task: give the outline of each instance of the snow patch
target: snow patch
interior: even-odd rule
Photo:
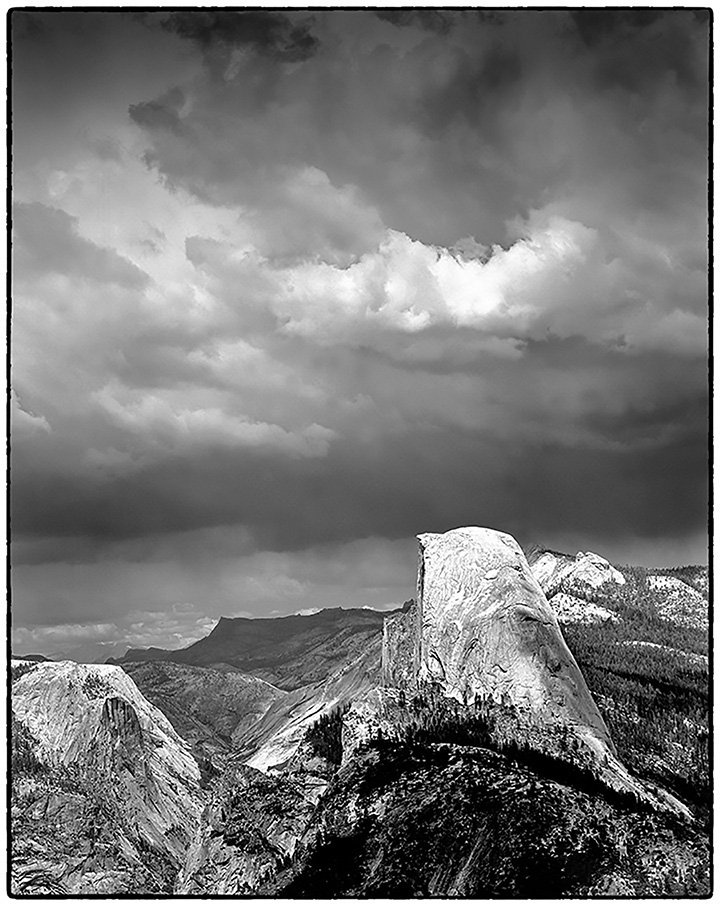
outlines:
[[[598,605],[565,593],[558,593],[550,599],[550,604],[560,623],[578,623],[589,624],[607,622],[618,622],[619,618],[618,614]]]
[[[702,594],[690,587],[681,580],[671,576],[661,575],[653,575],[648,577],[647,581],[650,588],[663,593],[663,597],[656,601],[656,612],[660,618],[684,627],[707,631],[709,620],[709,607],[708,602]]]
[[[670,654],[686,661],[698,668],[707,670],[709,663],[707,656],[647,641],[635,640],[628,640],[618,643],[624,646],[629,647],[651,648],[664,651]]]

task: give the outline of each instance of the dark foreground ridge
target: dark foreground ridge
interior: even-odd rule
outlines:
[[[685,896],[707,892],[709,847],[700,833],[669,818],[611,800],[597,789],[582,789],[547,775],[541,766],[532,767],[482,748],[446,744],[375,742],[342,768],[304,835],[294,864],[260,892],[289,897],[490,897]]]

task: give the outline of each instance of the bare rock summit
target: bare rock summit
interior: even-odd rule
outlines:
[[[613,742],[576,662],[563,637],[557,619],[519,544],[508,534],[488,528],[466,527],[439,534],[419,534],[419,554],[417,604],[412,610],[386,619],[383,652],[383,679],[386,687],[415,691],[430,686],[460,703],[470,704],[478,700],[493,700],[509,705],[517,717],[516,734],[521,741],[561,754],[570,744],[574,759],[592,765],[610,787],[632,791],[636,796],[685,815],[687,810],[673,798],[659,792],[659,800],[628,773],[617,757]]]
[[[439,534],[420,534],[416,658],[418,679],[440,685],[445,695],[464,702],[487,697],[507,700],[546,726],[558,723],[575,728],[598,750],[615,751],[608,732],[576,663],[563,638],[556,618],[517,543],[510,535],[490,529],[470,527]]]
[[[87,665],[67,661],[39,663],[12,685],[12,708],[14,716],[29,732],[37,744],[35,755],[42,762],[76,770],[107,790],[147,843],[167,853],[171,859],[180,861],[197,824],[202,807],[200,791],[200,772],[187,744],[177,733],[163,713],[144,698],[133,681],[120,667],[112,665]]]
[[[541,550],[531,557],[531,570],[546,595],[551,599],[556,592],[562,590],[568,591],[574,588],[595,590],[606,584],[622,586],[626,584],[626,580],[622,573],[613,567],[608,560],[592,552],[578,552],[575,557],[546,550]]]

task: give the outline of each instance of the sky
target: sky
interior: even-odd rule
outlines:
[[[657,9],[641,11],[375,11],[15,12],[12,16],[12,144],[11,503],[13,644],[17,653],[49,653],[92,640],[178,648],[206,634],[220,616],[273,616],[331,606],[395,607],[415,593],[416,534],[481,524],[562,551],[592,550],[616,562],[661,566],[708,562],[708,21],[703,11]]]

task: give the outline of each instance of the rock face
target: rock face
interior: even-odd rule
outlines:
[[[517,542],[511,536],[494,530],[475,527],[419,536],[420,556],[414,656],[419,680],[439,685],[446,696],[468,703],[477,698],[505,699],[528,715],[539,725],[571,727],[599,753],[614,752],[612,741],[576,663],[564,641],[556,619]]]
[[[392,686],[409,689],[415,688],[419,664],[417,658],[417,604],[413,603],[410,608],[399,613],[386,617],[384,624],[382,656],[382,678],[384,686]]]
[[[379,684],[381,669],[381,649],[380,638],[377,634],[354,659],[333,671],[324,683],[315,684],[293,691],[283,699],[274,702],[262,718],[250,729],[242,746],[237,740],[239,754],[245,759],[246,764],[262,771],[280,769],[291,761],[301,745],[307,729],[322,716],[353,701],[361,699]]]
[[[12,706],[14,715],[36,742],[35,756],[42,762],[73,769],[107,786],[108,794],[148,844],[180,861],[197,825],[201,808],[199,785],[200,773],[185,741],[180,738],[166,717],[143,697],[131,679],[120,667],[109,665],[83,665],[72,662],[45,662],[37,665],[12,685]]]
[[[674,798],[661,794],[659,800],[632,777],[618,760],[613,742],[574,658],[563,639],[557,619],[516,540],[504,533],[487,528],[467,527],[440,534],[420,534],[417,600],[415,608],[395,617],[385,632],[383,677],[387,686],[413,691],[426,685],[463,704],[490,699],[509,705],[517,716],[512,734],[519,740],[562,756],[570,744],[574,759],[591,766],[611,788],[627,791],[658,806],[688,816],[688,810]],[[369,701],[356,703],[347,716],[347,721],[363,722],[359,709],[372,705]]]
[[[293,782],[282,776],[267,776],[251,768],[238,766],[213,783],[197,834],[188,850],[184,865],[177,879],[174,892],[179,895],[202,896],[250,895],[292,857],[296,844],[308,822],[315,804],[301,795]]]

